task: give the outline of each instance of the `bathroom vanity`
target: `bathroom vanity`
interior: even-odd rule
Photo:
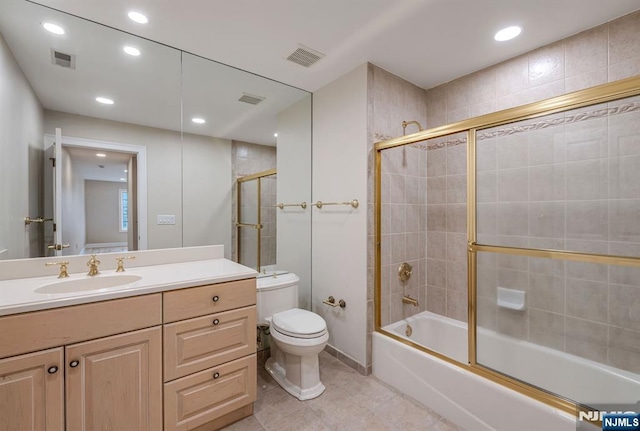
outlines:
[[[219,257],[216,247],[204,247],[199,250],[179,249],[135,253],[139,266],[126,269],[126,284],[93,289],[94,285],[114,284],[112,277],[123,277],[107,267],[91,279],[81,272],[67,278],[58,280],[55,276],[3,279],[0,284],[0,421],[7,429],[62,430],[215,430],[251,414],[256,396],[256,302],[255,271]],[[70,273],[89,256],[68,257]],[[3,276],[8,273],[7,262],[0,262]],[[179,263],[160,263],[171,260],[172,251]],[[104,263],[112,258],[108,255],[99,255]],[[32,265],[42,264],[39,259],[30,259]]]

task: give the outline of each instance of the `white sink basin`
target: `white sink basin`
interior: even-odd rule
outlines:
[[[47,284],[35,289],[35,292],[44,294],[61,293],[68,293],[97,290],[114,287],[119,287],[139,281],[142,277],[138,275],[128,275],[99,275],[91,277],[61,281]]]

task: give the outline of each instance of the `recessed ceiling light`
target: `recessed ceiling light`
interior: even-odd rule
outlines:
[[[274,133],[274,137],[278,138],[276,137],[278,137],[278,133]]]
[[[134,47],[130,46],[125,46],[123,49],[125,53],[126,53],[132,56],[138,56],[141,54],[140,50]]]
[[[196,123],[197,124],[202,124],[206,123],[206,120],[201,118],[192,118],[192,122]]]
[[[128,173],[128,170],[126,169],[125,168],[124,173]]]
[[[124,178],[120,178],[120,181],[126,181],[126,179]]]
[[[62,35],[65,34],[65,30],[61,27],[55,24],[47,22],[46,22],[42,24],[45,29],[50,32],[58,35]]]
[[[96,99],[95,100],[100,103],[110,105],[114,104],[114,101],[110,99],[103,97],[96,97]]]
[[[516,26],[513,26],[502,29],[495,34],[494,39],[497,41],[505,41],[510,40],[516,37],[520,34],[522,29],[520,27]]]
[[[148,21],[147,17],[141,13],[134,11],[132,11],[128,13],[128,17],[133,21],[142,24],[146,24]]]
[[[99,157],[103,158],[106,157],[106,154],[102,153],[96,153],[96,156]]]

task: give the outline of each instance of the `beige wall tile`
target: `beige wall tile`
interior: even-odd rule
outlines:
[[[609,159],[609,197],[612,199],[636,199],[640,198],[640,155],[618,157]]]
[[[465,174],[467,169],[466,154],[466,145],[455,145],[453,146],[448,146],[447,149],[446,175],[456,175]]]
[[[571,201],[566,203],[567,217],[568,222],[566,235],[568,239],[578,239],[604,241],[608,239],[608,201],[600,200],[602,201]]]
[[[640,331],[640,290],[638,287],[613,284],[609,286],[609,322],[614,325],[624,328]]]
[[[436,177],[443,176],[447,174],[447,148],[439,148],[437,149],[427,151],[427,177]]]
[[[496,80],[496,96],[499,97],[518,92],[523,90],[529,87],[529,66],[527,56],[521,56],[495,66]]]
[[[528,310],[522,311],[518,311],[510,310],[498,307],[497,312],[497,330],[501,333],[520,339],[527,339],[528,335]]]
[[[455,291],[447,289],[446,294],[446,315],[451,318],[465,322],[467,322],[468,318],[467,305],[467,296],[466,291],[464,292]]]
[[[477,202],[497,202],[497,171],[486,171],[482,172],[477,172],[477,182],[476,186],[477,190]]]
[[[496,94],[496,76],[497,72],[495,67],[489,67],[491,68],[484,69],[469,76],[469,99],[470,103],[474,103],[491,102],[495,100]]]
[[[451,232],[466,233],[467,217],[466,204],[447,204],[447,232]]]
[[[447,176],[440,176],[438,177],[431,177],[427,179],[427,204],[445,204],[447,195]]]
[[[603,363],[607,363],[607,342],[608,326],[606,325],[586,320],[578,319],[570,317],[566,317],[566,351],[577,356]]]
[[[446,315],[446,289],[432,286],[427,286],[427,310],[441,315]]]
[[[640,242],[640,225],[638,216],[640,213],[640,199],[630,199],[626,200],[609,200],[609,238],[613,241],[623,241]]]
[[[573,77],[605,68],[608,64],[608,25],[602,25],[578,34],[565,40],[565,45],[566,67],[565,69],[566,77]]]
[[[609,172],[608,161],[605,159],[594,159],[568,163],[566,165],[566,194],[567,200],[590,200],[607,199],[609,196]]]
[[[565,235],[565,202],[531,202],[529,205],[529,235],[534,237],[563,238]]]
[[[529,275],[529,284],[527,292],[527,298],[528,306],[532,308],[564,314],[565,308],[565,293],[564,278],[531,272]]]
[[[609,304],[608,299],[608,285],[604,283],[567,278],[566,283],[566,305],[567,315],[584,319],[606,323],[607,321]]]
[[[536,86],[545,84],[565,78],[565,47],[564,42],[559,42],[552,45],[549,45],[534,51],[529,54],[528,74],[530,86]]]
[[[640,14],[636,12],[625,16],[609,23],[609,63],[610,65],[622,62],[634,57],[640,57]]]
[[[535,166],[529,168],[529,201],[550,201],[565,200],[565,174],[566,168],[564,164],[554,164],[552,165]]]
[[[446,259],[446,233],[442,232],[427,232],[427,257],[431,258],[440,259]]]
[[[528,200],[529,182],[528,168],[518,168],[514,169],[502,169],[497,172],[498,202],[519,202]]]
[[[561,314],[553,313],[533,309],[529,309],[529,340],[536,344],[546,346],[558,350],[563,351],[565,346],[565,316]]]

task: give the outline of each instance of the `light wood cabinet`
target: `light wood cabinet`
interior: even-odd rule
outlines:
[[[163,293],[163,303],[165,376],[164,395],[164,431],[209,431],[216,430],[252,414],[257,388],[256,351],[256,279],[251,279],[168,292]]]
[[[67,429],[82,431],[102,430],[107,431],[156,431],[162,429],[162,350],[161,327],[147,329],[68,346],[65,350],[67,381],[66,393]]]
[[[36,431],[64,431],[64,408],[63,404],[64,386],[63,348],[58,348],[14,357],[8,359],[0,360],[0,430],[5,431],[27,430]]]
[[[255,278],[126,298],[0,317],[0,332],[4,335],[0,347],[0,431],[152,431],[171,430],[208,431],[221,428],[253,413],[252,403],[256,398],[256,301]]]

